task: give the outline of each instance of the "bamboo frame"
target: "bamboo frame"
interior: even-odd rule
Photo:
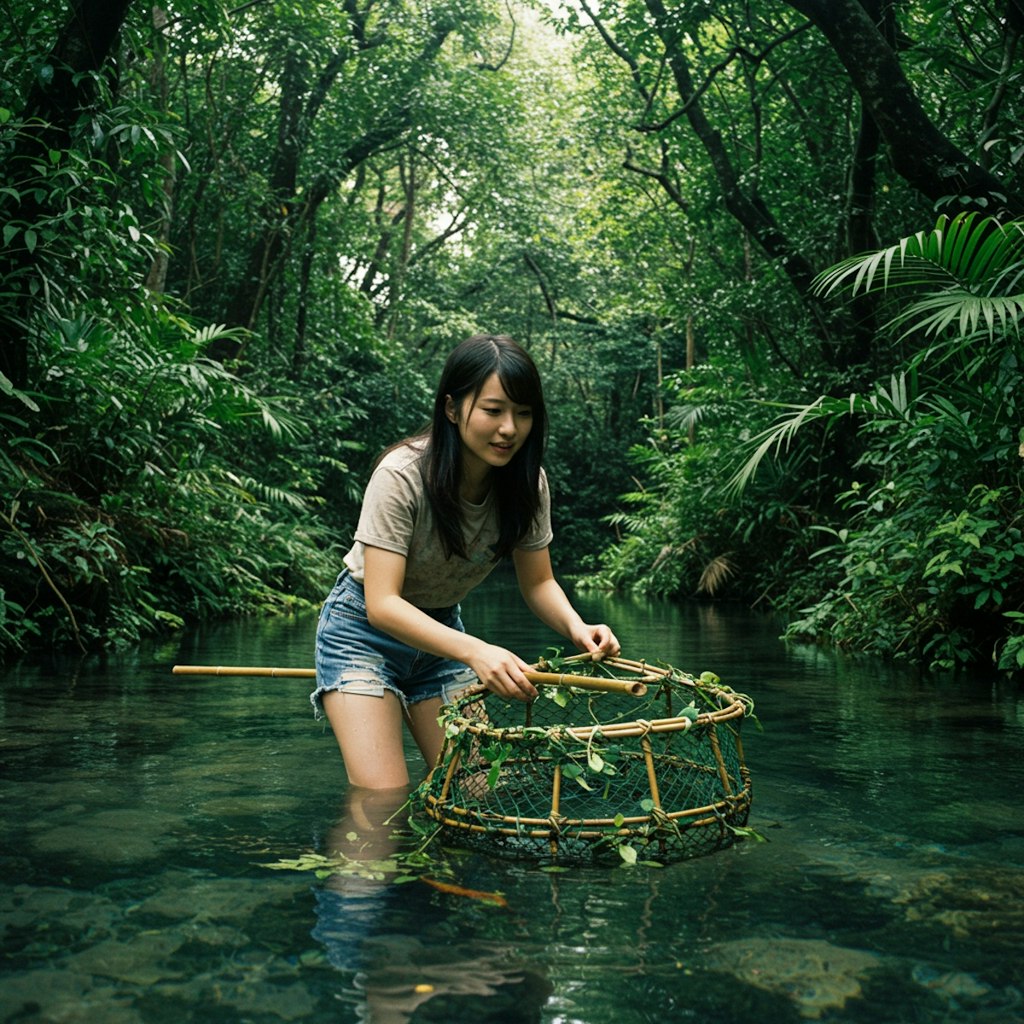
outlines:
[[[524,839],[555,857],[623,842],[652,847],[660,858],[688,856],[729,845],[735,837],[734,827],[746,823],[752,799],[751,777],[744,761],[738,727],[750,709],[750,699],[724,688],[702,685],[669,669],[653,668],[645,662],[608,659],[607,667],[662,686],[655,696],[672,709],[673,692],[700,691],[709,706],[695,717],[680,715],[582,726],[560,723],[537,727],[531,701],[525,707],[525,724],[495,725],[485,707],[486,689],[474,686],[463,693],[446,723],[455,730],[420,793],[425,812],[443,827],[477,843],[494,842],[500,850],[504,840],[520,840],[507,849],[522,856]],[[487,742],[511,745],[513,753],[501,761],[503,772],[511,776],[511,804],[502,802],[502,786],[483,799],[459,786],[459,770],[470,770],[461,757],[457,736],[472,735],[475,750]],[[544,753],[545,731],[553,748],[575,750],[571,762],[585,764],[595,739],[614,743],[619,749],[618,767],[602,793],[572,790],[567,802],[564,754]],[[635,808],[639,792],[649,794],[649,813],[584,816],[618,784],[624,785],[627,805]],[[694,729],[696,745],[685,748],[692,756],[669,753],[674,734],[684,735]],[[705,795],[692,806],[677,806],[686,794]],[[502,704],[504,714],[517,714],[515,701]],[[440,771],[443,784],[440,794],[430,780]],[[480,712],[473,716],[462,709],[479,706]],[[729,767],[722,748],[728,739]],[[535,811],[525,814],[532,795]],[[588,660],[586,655],[566,662]],[[545,779],[549,790],[544,800]]]

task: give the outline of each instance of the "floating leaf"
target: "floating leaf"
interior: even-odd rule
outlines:
[[[768,838],[760,833],[754,828],[747,826],[738,826],[728,825],[731,831],[736,835],[743,838],[749,838],[756,842],[769,842]]]

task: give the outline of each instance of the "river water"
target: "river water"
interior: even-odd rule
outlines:
[[[744,742],[755,791],[750,823],[760,835],[710,855],[669,865],[575,866],[563,871],[449,847],[436,851],[451,889],[356,875],[328,876],[280,866],[324,853],[356,834],[372,835],[374,807],[352,807],[334,740],[310,714],[307,681],[171,676],[172,664],[309,665],[313,617],[234,624],[193,632],[171,643],[84,663],[51,661],[8,668],[0,685],[0,924],[0,1022],[184,1022],[499,1022],[556,1024],[866,1022],[1021,1024],[1024,1018],[1024,697],[1019,686],[994,679],[921,680],[910,670],[780,643],[778,623],[741,610],[586,594],[576,596],[584,615],[613,624],[629,657],[664,660],[689,672],[715,671],[725,683],[753,697],[761,731],[745,725]],[[534,659],[557,640],[526,613],[511,583],[502,577],[472,596],[463,612],[468,628]]]

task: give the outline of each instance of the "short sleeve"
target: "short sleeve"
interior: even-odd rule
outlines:
[[[550,492],[546,472],[542,469],[540,473],[539,486],[539,499],[538,510],[530,529],[517,546],[517,548],[530,551],[543,549],[549,546],[553,538],[553,533],[551,525],[551,507]]]
[[[374,471],[365,490],[359,519],[353,539],[363,544],[408,556],[419,512],[421,494],[413,485],[406,470],[382,462]]]

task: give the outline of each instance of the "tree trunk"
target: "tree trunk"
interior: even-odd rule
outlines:
[[[952,196],[972,199],[976,208],[996,217],[1017,218],[1024,216],[1024,196],[1009,190],[1006,185],[968,157],[943,134],[928,117],[904,73],[896,54],[859,0],[786,0],[788,5],[812,21],[828,40],[887,144],[895,170],[916,190],[935,204]]]
[[[354,168],[384,147],[394,144],[405,134],[411,122],[411,112],[405,97],[413,90],[410,82],[396,89],[396,106],[382,113],[377,124],[343,149],[334,165],[315,179],[299,194],[299,167],[314,119],[341,70],[344,59],[337,56],[322,72],[307,102],[302,116],[291,135],[286,126],[291,124],[296,95],[285,95],[290,89],[282,89],[279,139],[271,176],[275,209],[270,209],[262,234],[249,254],[246,268],[225,311],[225,323],[253,328],[270,285],[281,271],[288,255],[290,237],[317,214],[320,206]],[[445,19],[424,43],[414,67],[421,69],[428,68],[455,25]],[[211,356],[221,359],[239,356],[241,350],[225,346],[210,351]],[[297,73],[291,81],[292,92],[301,85]]]
[[[823,355],[830,362],[848,363],[847,355],[837,350],[824,319],[820,305],[811,288],[816,270],[807,258],[798,251],[759,196],[744,189],[720,132],[708,119],[701,104],[684,51],[678,23],[673,22],[661,0],[645,0],[665,48],[676,89],[683,103],[687,120],[707,153],[727,209],[770,259],[777,262],[802,299],[810,314],[812,323],[822,343]]]
[[[0,174],[6,186],[22,180],[21,168],[38,158],[48,167],[47,150],[67,149],[76,119],[96,101],[93,83],[88,73],[101,70],[113,47],[132,0],[75,0],[69,17],[56,42],[45,66],[53,71],[49,80],[37,73],[21,116],[24,124]],[[33,299],[27,287],[37,260],[19,233],[9,245],[0,245],[0,280],[10,295],[11,313],[0,326],[0,371],[18,388],[25,388],[29,376],[27,322],[30,318]],[[12,220],[11,204],[18,202],[16,219],[32,225],[48,214],[46,196],[38,189],[29,189],[16,200],[7,193],[0,194],[0,223]]]
[[[163,174],[161,190],[163,194],[163,209],[153,235],[161,245],[154,255],[145,283],[147,290],[156,293],[165,292],[169,263],[169,242],[175,187],[176,154],[164,148],[159,159]],[[169,91],[166,70],[166,45],[164,34],[169,22],[166,11],[155,4],[152,9],[152,22],[154,31],[153,56],[153,68],[150,80],[154,95],[159,98],[161,112],[167,114]]]

